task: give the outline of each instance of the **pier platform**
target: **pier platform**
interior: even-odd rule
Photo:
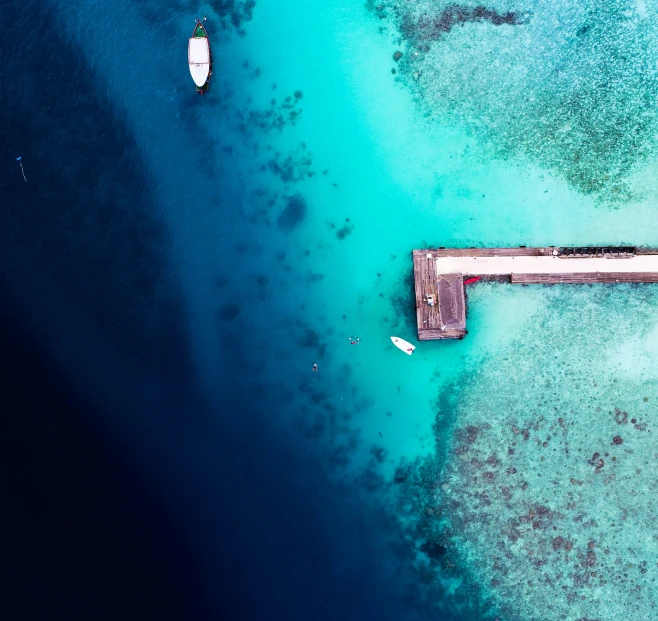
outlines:
[[[578,284],[640,282],[658,283],[658,250],[639,250],[634,247],[550,247],[486,248],[413,250],[418,338],[424,340],[464,338],[466,331],[464,279],[477,277],[516,284]]]

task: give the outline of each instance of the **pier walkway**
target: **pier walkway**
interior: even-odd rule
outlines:
[[[517,284],[526,284],[658,282],[658,250],[638,250],[633,247],[558,248],[554,247],[532,248],[521,247],[517,248],[490,248],[413,250],[418,340],[462,338],[466,335],[464,278],[478,277]]]

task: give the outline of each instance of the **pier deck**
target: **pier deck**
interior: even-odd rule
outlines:
[[[434,258],[414,255],[414,275],[416,286],[416,309],[419,340],[426,340],[452,338],[463,338],[466,332],[465,301],[463,279],[461,274],[436,275],[436,262]],[[427,301],[430,295],[432,304]]]
[[[554,247],[520,248],[488,248],[413,250],[418,340],[462,338],[466,335],[464,277],[477,277],[500,280],[516,284],[577,284],[639,282],[658,283],[658,251],[637,250],[630,247],[558,248]]]

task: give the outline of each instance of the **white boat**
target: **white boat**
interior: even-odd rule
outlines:
[[[398,337],[390,336],[391,339],[394,345],[402,351],[409,355],[411,355],[415,349],[415,346],[405,340]]]
[[[209,42],[206,30],[201,21],[197,19],[192,38],[189,39],[188,48],[188,59],[190,72],[195,83],[198,92],[202,94],[208,89],[208,84],[212,70],[212,59]]]

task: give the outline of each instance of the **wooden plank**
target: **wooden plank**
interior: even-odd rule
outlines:
[[[416,311],[418,336],[419,340],[425,340],[451,338],[461,338],[465,334],[465,330],[443,330],[439,299],[438,277],[436,273],[436,260],[430,253],[420,253],[415,251],[413,255]],[[454,285],[458,288],[456,294],[459,302],[459,296],[463,296],[463,284],[461,279]],[[435,304],[431,306],[427,303],[426,294],[434,295]],[[465,313],[463,301],[459,309],[461,317],[465,323]]]
[[[445,257],[458,257],[467,256],[480,257],[503,256],[552,256],[554,251],[560,248],[556,246],[551,246],[547,247],[519,247],[497,248],[438,248],[413,250],[414,257],[417,253],[424,255],[431,254],[436,258]],[[637,255],[652,254],[658,254],[658,248],[641,247],[633,247]],[[561,258],[576,258],[584,256],[595,256],[594,255],[562,255]],[[614,253],[602,255],[603,256],[621,257],[621,254]],[[606,248],[605,246],[582,247],[583,248],[599,249]],[[630,254],[626,256],[634,256]]]
[[[548,273],[538,274],[511,274],[511,282],[515,284],[581,284],[610,283],[653,283],[658,282],[658,272],[612,272],[608,273],[594,272],[592,273],[558,273],[552,274]]]
[[[439,330],[434,330],[424,329],[418,331],[418,337],[420,341],[433,340],[462,339],[465,336],[466,332],[464,331],[446,332]]]
[[[467,256],[480,257],[503,256],[551,256],[555,248],[551,247],[543,248],[534,248],[519,247],[515,248],[454,248],[442,249],[414,250],[413,253],[414,258],[418,255],[426,256],[429,254],[435,258],[446,257],[458,257]]]
[[[416,304],[418,324],[418,329],[440,329],[440,324],[438,308],[438,303],[431,307],[426,301],[426,294],[434,295],[435,299],[438,300],[438,290],[436,285],[435,264],[434,260],[426,256],[414,256],[414,268],[416,291]]]
[[[422,275],[422,260],[414,255],[413,256],[414,277],[415,291],[415,298],[417,322],[417,330],[420,331],[421,327],[426,324],[423,316],[422,306],[420,303],[422,296],[422,284],[423,280]]]

